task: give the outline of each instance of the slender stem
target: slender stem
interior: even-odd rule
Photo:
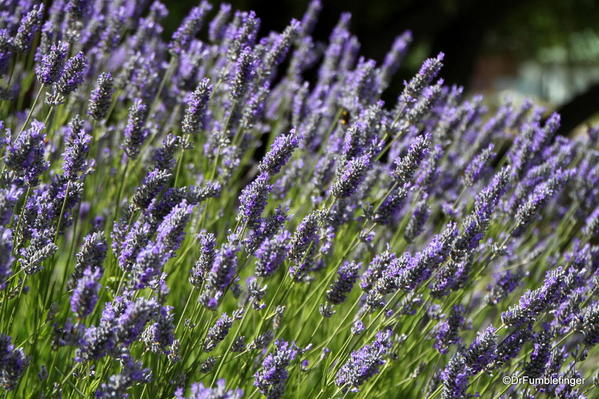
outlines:
[[[21,127],[20,131],[19,132],[15,138],[15,142],[17,140],[28,125],[30,121],[36,106],[45,86],[42,84],[39,89],[25,121]]]

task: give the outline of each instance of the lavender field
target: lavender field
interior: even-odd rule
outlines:
[[[197,3],[172,36],[164,34],[161,24],[169,11],[160,1],[0,0],[0,398],[144,398],[148,399],[329,398],[599,398],[599,149],[599,128],[588,127],[586,134],[567,139],[560,130],[560,116],[528,100],[505,100],[499,107],[442,79],[444,63],[460,63],[441,54],[425,60],[394,102],[381,100],[413,41],[410,31],[398,36],[383,61],[361,58],[359,39],[350,32],[351,15],[342,13],[327,43],[311,38],[323,4],[316,0],[281,32],[269,32],[254,12],[233,10],[228,4]]]

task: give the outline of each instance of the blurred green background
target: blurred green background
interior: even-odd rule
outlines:
[[[469,92],[481,92],[496,98],[529,96],[546,105],[548,109],[562,113],[562,134],[596,119],[599,109],[599,1],[593,0],[323,0],[323,9],[314,36],[321,41],[326,41],[341,12],[348,11],[352,13],[351,31],[361,40],[363,56],[382,61],[395,36],[409,28],[414,34],[414,42],[408,56],[386,98],[392,101],[402,86],[402,82],[414,73],[423,59],[442,50],[447,55],[442,75],[446,82],[464,85]],[[300,19],[309,0],[234,0],[229,2],[235,9],[254,10],[262,20],[261,33],[283,29],[293,17]],[[197,1],[165,1],[170,11],[166,21],[165,33],[170,34],[188,11]],[[220,2],[211,0],[216,10]]]

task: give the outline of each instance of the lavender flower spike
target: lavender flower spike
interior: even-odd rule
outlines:
[[[548,273],[544,281],[543,286],[535,290],[528,291],[521,297],[518,305],[511,306],[509,309],[501,314],[502,321],[509,326],[519,326],[534,320],[534,318],[544,311],[554,308],[562,301],[566,293],[566,273],[562,268],[558,268]]]
[[[592,303],[582,310],[576,321],[577,330],[581,331],[584,337],[584,343],[591,347],[599,343],[599,302]]]
[[[386,357],[392,346],[391,338],[392,334],[391,330],[387,330],[378,332],[374,341],[358,350],[351,353],[350,358],[341,368],[338,372],[335,378],[335,384],[343,389],[357,392],[362,384],[379,372],[379,368],[385,363]]]
[[[17,386],[21,377],[25,371],[29,363],[22,349],[14,347],[9,336],[0,334],[0,386],[4,388],[8,391],[14,390]]]
[[[7,168],[12,171],[25,182],[31,185],[35,185],[40,174],[48,168],[49,164],[44,158],[45,149],[44,142],[46,136],[43,132],[45,125],[41,122],[37,121],[33,121],[30,128],[19,135],[15,141],[8,145],[4,161]]]
[[[12,265],[15,259],[12,255],[12,245],[13,239],[11,230],[0,225],[0,291],[6,288],[6,281],[12,273]]]
[[[60,102],[65,101],[61,98],[65,97],[77,89],[78,86],[83,82],[84,76],[84,72],[87,66],[86,56],[81,52],[66,61],[62,74],[57,82],[55,86],[58,96],[56,101]]]
[[[475,375],[489,365],[493,363],[496,357],[497,344],[496,343],[497,338],[496,329],[491,325],[481,332],[479,332],[473,342],[465,352],[464,357],[470,374]]]
[[[184,133],[193,134],[198,132],[203,128],[207,106],[212,90],[209,79],[205,78],[200,81],[194,91],[186,99],[186,105],[184,117],[182,124],[182,130]]]
[[[190,272],[189,280],[192,285],[199,288],[206,277],[207,272],[210,270],[214,261],[216,253],[215,252],[216,240],[214,234],[204,232],[198,233],[197,239],[200,245],[200,255]]]
[[[225,313],[223,313],[213,326],[209,329],[204,342],[203,347],[205,352],[210,352],[215,349],[218,344],[225,339],[233,323],[234,319],[230,317]]]
[[[390,82],[392,77],[399,67],[403,59],[412,40],[412,34],[410,31],[406,31],[395,39],[391,49],[387,54],[380,70],[380,77],[382,84],[386,87]]]
[[[67,55],[68,47],[66,42],[58,42],[51,46],[47,54],[44,54],[39,64],[36,68],[36,74],[39,81],[43,84],[48,85],[56,82],[61,76]]]
[[[322,9],[322,4],[320,0],[312,0],[309,5],[301,21],[302,35],[307,36],[311,34],[317,21],[318,15]]]
[[[83,273],[82,277],[78,281],[71,298],[71,310],[81,318],[84,318],[92,312],[98,299],[98,292],[100,288],[99,281],[101,277],[101,269],[92,269],[88,267]]]
[[[136,158],[147,135],[147,133],[144,129],[145,120],[147,116],[148,108],[141,99],[137,99],[133,103],[129,110],[128,122],[127,123],[124,134],[125,138],[123,148],[128,157],[132,159]]]
[[[209,25],[209,38],[211,42],[217,42],[221,40],[224,36],[227,26],[226,24],[231,12],[231,5],[227,3],[221,3],[219,10],[217,14],[212,20]]]
[[[392,174],[398,183],[402,184],[409,183],[421,163],[427,154],[429,146],[429,136],[418,136],[411,144],[405,156],[394,162],[394,169]]]
[[[358,278],[358,274],[361,264],[353,262],[344,262],[337,270],[338,278],[327,291],[326,296],[327,301],[333,304],[340,304],[344,302],[347,296],[352,289],[354,284]]]
[[[237,253],[239,249],[236,245],[227,243],[218,251],[211,268],[207,274],[205,288],[200,297],[200,301],[209,309],[215,309],[222,299],[226,291],[233,282],[237,271]]]
[[[246,224],[250,227],[254,226],[257,224],[262,213],[267,204],[268,194],[272,189],[272,185],[268,184],[269,175],[265,173],[262,173],[251,183],[242,190],[239,199],[240,203],[239,207],[238,220],[241,222]]]
[[[259,371],[254,375],[255,379],[254,384],[268,399],[277,399],[283,396],[285,389],[287,380],[289,376],[287,368],[298,354],[298,347],[293,343],[289,343],[281,340],[275,341],[275,349],[266,356]]]
[[[443,381],[442,398],[445,399],[461,399],[467,397],[466,392],[468,385],[468,373],[464,357],[458,351],[451,359],[445,369],[441,373],[441,380]]]
[[[97,121],[104,119],[107,115],[112,99],[114,89],[113,86],[113,79],[111,74],[103,72],[98,77],[96,86],[90,95],[88,110],[88,115]]]
[[[297,147],[299,143],[299,140],[296,135],[294,128],[286,135],[280,135],[276,137],[270,149],[263,158],[258,166],[258,171],[272,175],[277,174],[288,161],[292,153]]]
[[[21,20],[16,34],[13,41],[14,46],[18,51],[23,53],[27,52],[30,48],[33,37],[40,27],[42,21],[44,10],[44,4],[38,4],[31,9]]]
[[[207,13],[211,10],[212,6],[206,1],[202,1],[199,6],[193,8],[186,17],[181,25],[174,33],[168,46],[170,53],[174,56],[179,57],[184,52],[188,50],[191,42],[202,27]]]
[[[331,192],[335,197],[342,198],[348,197],[357,191],[360,185],[364,180],[367,172],[371,165],[371,154],[367,153],[359,157],[352,159],[344,166],[342,171],[338,174],[337,179],[333,185]]]
[[[175,399],[210,399],[208,398],[217,399],[243,399],[243,390],[239,389],[227,390],[225,380],[220,378],[216,383],[216,387],[212,388],[206,387],[201,383],[193,383],[191,386],[190,395],[185,397],[183,389],[179,388],[175,393]]]

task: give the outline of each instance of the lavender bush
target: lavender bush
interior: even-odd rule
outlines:
[[[0,390],[4,398],[331,398],[335,397],[384,398],[599,398],[593,382],[599,341],[599,161],[595,134],[573,140],[557,136],[559,117],[528,101],[488,106],[480,96],[469,96],[440,79],[444,58],[442,53],[425,61],[394,103],[380,100],[413,40],[408,31],[397,38],[382,64],[359,56],[359,40],[349,32],[350,14],[342,14],[327,43],[317,43],[311,36],[322,4],[312,0],[302,20],[292,20],[282,32],[265,33],[256,14],[202,2],[193,8],[169,40],[163,36],[161,21],[169,11],[160,1],[1,0],[0,5]],[[539,384],[505,385],[504,376],[546,378]],[[581,378],[580,384],[563,383],[566,378]]]

